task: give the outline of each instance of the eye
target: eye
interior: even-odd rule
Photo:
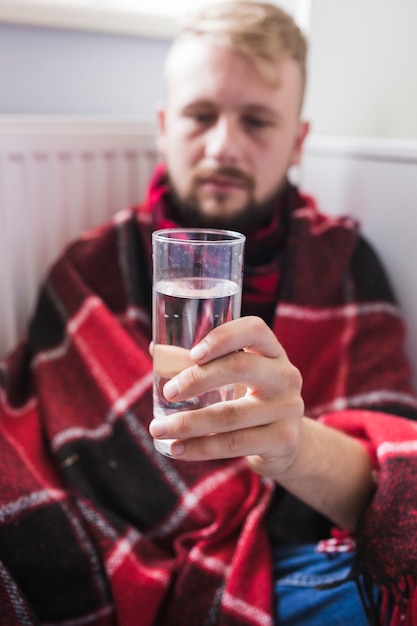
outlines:
[[[245,126],[251,129],[261,129],[269,127],[273,124],[269,119],[251,115],[243,117],[243,122]]]
[[[182,114],[196,125],[204,127],[205,126],[209,126],[215,122],[216,118],[216,113],[211,110],[196,108],[188,108]]]
[[[214,122],[215,120],[215,115],[212,113],[207,113],[199,112],[201,113],[196,113],[192,116],[195,121],[199,124],[204,125],[208,125]]]

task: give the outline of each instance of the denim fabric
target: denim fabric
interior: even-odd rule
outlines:
[[[353,581],[344,582],[334,588],[322,590],[315,589],[316,585],[344,580],[350,571],[353,558],[353,553],[335,553],[331,555],[315,552],[316,545],[305,545],[294,547],[273,547],[274,573],[274,597],[275,625],[292,626],[364,626],[368,623],[356,585]],[[375,588],[375,599],[379,593]]]

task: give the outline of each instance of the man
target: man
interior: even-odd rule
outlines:
[[[354,537],[362,547],[375,528],[375,470],[381,469],[374,452],[381,437],[414,429],[413,423],[390,415],[416,417],[417,403],[409,384],[409,367],[402,351],[403,326],[381,267],[350,218],[331,220],[319,214],[313,200],[287,183],[287,168],[299,162],[308,124],[300,119],[305,82],[306,41],[291,19],[271,4],[231,0],[194,15],[174,45],[166,63],[166,106],[159,111],[159,146],[167,166],[158,167],[144,205],[120,213],[113,222],[75,242],[52,269],[31,324],[29,343],[22,345],[2,364],[0,594],[8,624],[62,623],[191,625],[196,624],[272,624],[321,624],[366,623],[377,615],[377,586],[364,584],[363,605],[352,578],[361,586],[370,576],[385,587],[383,614],[398,618],[400,609],[389,610],[391,577],[378,579],[362,551],[354,561]],[[152,363],[149,355],[151,270],[150,238],[153,230],[173,225],[228,227],[247,234],[242,318],[217,328],[189,352],[193,364],[169,381],[163,390],[168,400],[180,400],[229,383],[245,389],[235,400],[152,421]],[[155,452],[150,436],[173,439],[171,461]],[[385,563],[377,548],[370,555]]]

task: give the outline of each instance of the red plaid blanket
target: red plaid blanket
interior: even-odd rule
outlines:
[[[119,213],[111,223],[77,240],[53,266],[40,296],[28,337],[0,366],[0,623],[13,624],[95,624],[99,626],[118,625],[203,626],[213,624],[232,626],[272,624],[272,584],[270,550],[264,521],[275,486],[251,472],[243,459],[193,464],[170,460],[156,453],[147,429],[152,415],[151,360],[148,352],[151,302],[150,235],[156,227],[165,227],[175,220],[167,204],[167,191],[159,171],[144,206]],[[381,466],[379,489],[365,520],[364,529],[359,537],[360,559],[381,584],[399,593],[405,588],[413,590],[412,551],[406,568],[387,561],[386,544],[378,542],[383,530],[391,532],[396,514],[407,520],[407,531],[414,524],[414,510],[410,501],[393,503],[377,496],[389,492],[388,484],[399,484],[404,453],[407,457],[407,487],[411,495],[412,451],[393,447],[388,454],[380,454],[386,431],[382,427],[386,419],[396,437],[387,441],[409,442],[414,423],[364,411],[349,410],[358,407],[414,414],[417,404],[408,383],[408,366],[400,349],[404,330],[385,278],[372,253],[358,235],[352,221],[320,217],[311,199],[300,196],[291,188],[269,227],[249,237],[244,291],[244,312],[260,311],[268,318],[293,360],[304,373],[304,393],[309,415],[341,410],[333,414],[339,428],[351,428],[354,435],[366,440]],[[262,263],[255,264],[253,250],[261,250]],[[389,510],[390,529],[385,529],[385,510]],[[404,549],[399,537],[395,545],[403,554]],[[364,259],[369,270],[360,271]]]

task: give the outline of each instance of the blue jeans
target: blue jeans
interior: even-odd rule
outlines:
[[[274,573],[274,605],[276,626],[364,626],[368,623],[356,584],[351,581],[347,581],[333,588],[321,590],[315,589],[316,585],[344,580],[350,571],[354,554],[350,553],[323,554],[315,551],[315,545],[303,545],[294,547],[273,547]],[[375,587],[375,602],[379,593]]]

